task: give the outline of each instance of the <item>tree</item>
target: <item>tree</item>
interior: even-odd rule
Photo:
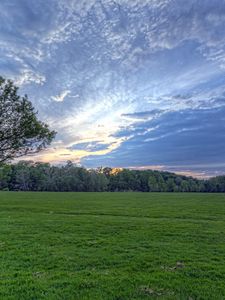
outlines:
[[[20,161],[17,165],[16,171],[15,174],[15,185],[17,190],[27,191],[32,190],[31,187],[31,178],[30,174],[31,168],[31,162],[27,161]]]
[[[169,178],[167,181],[167,191],[170,192],[174,192],[176,188],[176,186],[174,182],[174,179],[173,178]]]
[[[152,174],[152,176],[151,174],[148,180],[148,183],[149,191],[154,192],[158,191],[159,188],[158,185],[155,175],[156,174]]]
[[[11,181],[11,177],[12,171],[11,165],[9,165],[3,164],[0,168],[0,190],[4,190],[4,189],[8,190],[10,181]]]
[[[6,80],[0,76],[0,163],[28,154],[32,154],[37,152],[48,146],[55,136],[56,132],[49,129],[48,125],[42,122],[37,119],[37,112],[35,112],[31,102],[28,99],[26,94],[24,97],[18,96],[18,87],[15,86],[11,80]]]

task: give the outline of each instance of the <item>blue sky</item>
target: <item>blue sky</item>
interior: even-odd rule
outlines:
[[[36,156],[36,160],[60,163],[69,159],[88,167],[105,166],[140,168],[150,168],[173,171],[198,176],[209,176],[225,173],[225,0],[187,0],[54,0],[0,0],[0,74],[8,78],[12,78],[20,88],[21,94],[27,93],[39,113],[39,117],[59,133],[50,148]]]

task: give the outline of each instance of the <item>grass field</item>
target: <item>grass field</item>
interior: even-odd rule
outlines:
[[[217,299],[225,299],[225,194],[184,194],[130,193],[0,193],[0,299],[91,299],[112,299],[116,300],[133,299]]]

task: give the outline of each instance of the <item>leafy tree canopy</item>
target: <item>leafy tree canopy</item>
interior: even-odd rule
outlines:
[[[31,102],[28,99],[26,94],[24,97],[18,96],[18,89],[11,80],[7,80],[1,77],[0,78],[0,163],[28,154],[36,153],[49,145],[55,136],[56,132],[49,129],[48,125],[42,122],[37,119],[37,112],[35,112]]]

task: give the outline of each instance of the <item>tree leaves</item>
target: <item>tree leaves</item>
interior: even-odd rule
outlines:
[[[28,154],[35,153],[48,146],[55,136],[56,132],[49,129],[48,125],[42,122],[37,119],[37,112],[35,112],[31,102],[28,99],[27,95],[21,98],[18,94],[18,89],[11,80],[6,80],[0,76],[0,162],[8,161],[8,160]]]

